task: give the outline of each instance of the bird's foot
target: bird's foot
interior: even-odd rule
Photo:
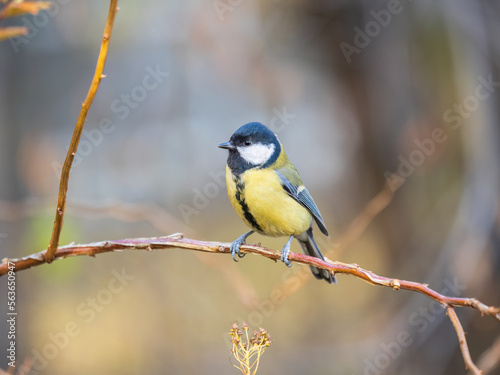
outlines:
[[[243,258],[246,254],[244,254],[240,253],[240,249],[241,245],[246,243],[246,238],[254,232],[252,231],[251,231],[244,234],[239,237],[235,241],[231,243],[230,248],[231,253],[233,258],[233,260],[237,262],[236,256],[237,254],[239,258]]]
[[[288,258],[290,251],[291,243],[293,236],[290,236],[290,237],[287,242],[283,248],[281,252],[281,261],[283,261],[287,267],[291,267],[292,263]]]

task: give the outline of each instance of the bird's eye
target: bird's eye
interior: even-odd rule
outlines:
[[[245,140],[247,141],[244,141],[244,145],[247,146],[249,146],[253,143],[249,140]]]

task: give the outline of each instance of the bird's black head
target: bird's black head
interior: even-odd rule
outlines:
[[[278,158],[281,152],[281,148],[280,143],[276,135],[263,124],[257,122],[253,122],[244,125],[237,130],[231,137],[229,142],[226,142],[219,145],[220,148],[224,148],[229,150],[228,165],[234,174],[238,175],[251,168],[266,168],[275,162]]]

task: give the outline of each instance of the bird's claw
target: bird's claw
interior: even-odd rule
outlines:
[[[230,249],[233,258],[233,260],[237,262],[236,256],[237,254],[239,258],[243,258],[246,254],[242,254],[240,251],[240,249],[241,245],[245,243],[245,240],[241,241],[240,242],[240,238],[239,238],[232,243],[231,242]]]
[[[288,259],[281,259],[285,264],[287,267],[291,267],[292,265],[292,261],[291,261]]]
[[[244,234],[239,237],[235,241],[231,243],[230,248],[231,253],[234,261],[238,261],[236,258],[236,254],[237,254],[239,258],[243,258],[246,254],[242,254],[240,251],[241,244],[242,245],[246,243],[246,238],[254,232],[252,231],[251,231]]]

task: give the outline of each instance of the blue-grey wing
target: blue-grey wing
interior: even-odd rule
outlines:
[[[287,193],[291,197],[303,206],[310,212],[319,228],[324,235],[329,236],[326,226],[322,217],[312,197],[309,192],[304,185],[297,186],[297,185],[293,183],[285,176],[280,171],[276,170],[276,172],[280,178],[283,184],[283,188]]]

